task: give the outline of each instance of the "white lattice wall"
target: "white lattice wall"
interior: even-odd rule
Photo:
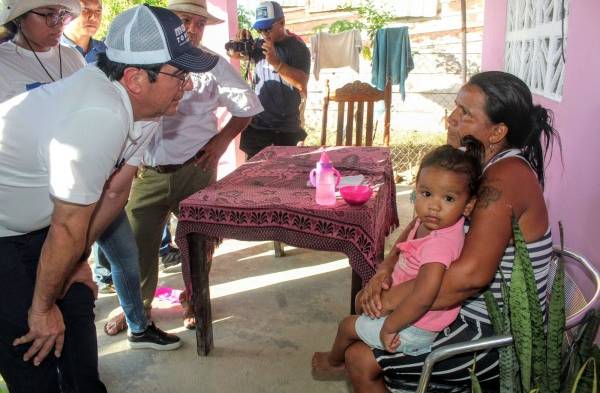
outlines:
[[[507,31],[505,49],[505,70],[523,79],[534,93],[559,101],[561,100],[565,65],[563,59],[563,50],[566,50],[568,12],[569,0],[508,0]],[[565,16],[563,21],[563,4]]]

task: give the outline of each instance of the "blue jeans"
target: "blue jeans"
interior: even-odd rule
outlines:
[[[160,247],[159,251],[159,255],[161,256],[165,256],[169,253],[170,249],[171,240],[171,234],[169,228],[169,220],[167,220],[167,223],[164,228]]]
[[[123,309],[129,329],[134,333],[139,333],[145,331],[148,325],[148,320],[143,305],[140,286],[139,255],[136,242],[126,214],[123,210],[96,241],[100,250],[105,254],[110,264],[115,288],[120,304]]]
[[[94,281],[100,284],[112,284],[113,282],[110,263],[103,251],[99,248],[97,243],[94,243],[92,249],[94,264],[93,263]],[[169,224],[167,223],[164,228],[159,253],[160,256],[166,256],[169,252],[171,248],[170,246],[172,238],[169,228]]]
[[[99,248],[97,242],[92,245],[93,265],[94,281],[99,284],[113,284],[110,263],[104,253]]]
[[[32,361],[24,362],[23,355],[30,347],[31,343],[15,346],[11,345],[14,340],[28,332],[28,313],[33,295],[37,268],[42,246],[48,232],[48,228],[19,236],[0,237],[0,287],[4,293],[0,300],[0,373],[4,379],[11,393],[106,393],[106,388],[99,378],[98,369],[98,354],[94,316],[94,297],[92,291],[85,285],[78,283],[73,284],[62,299],[55,301],[62,314],[65,326],[65,338],[63,350],[60,358],[56,358],[52,350],[39,366],[34,366]]]

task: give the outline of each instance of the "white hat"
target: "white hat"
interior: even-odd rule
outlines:
[[[77,16],[81,12],[79,0],[0,0],[0,25],[3,25],[32,10],[40,7],[51,6],[63,6],[70,12]]]
[[[174,11],[185,12],[202,16],[207,18],[207,25],[218,24],[224,22],[223,20],[218,18],[214,16],[208,12],[207,7],[206,0],[169,0],[167,7],[169,10]]]
[[[136,65],[162,64],[167,63],[185,71],[194,72],[205,72],[211,70],[218,61],[219,57],[195,47],[190,42],[184,26],[179,18],[171,11],[165,8],[141,5],[125,11],[115,17],[110,26],[105,42],[107,48],[106,53],[109,60],[123,64]]]

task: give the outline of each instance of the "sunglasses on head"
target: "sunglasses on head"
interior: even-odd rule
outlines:
[[[265,29],[255,29],[260,33],[270,33],[275,25],[281,22],[281,20],[279,20],[275,22],[269,28]]]

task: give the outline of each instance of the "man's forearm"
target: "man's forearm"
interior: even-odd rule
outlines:
[[[228,122],[221,130],[218,135],[221,135],[228,143],[230,142],[247,127],[253,117],[244,117],[232,116]]]
[[[137,170],[136,167],[126,164],[117,171],[109,180],[95,209],[90,225],[86,246],[91,246],[104,231],[116,218],[124,208],[127,202],[132,182]]]
[[[279,65],[275,65],[276,69],[278,66],[278,72],[281,77],[287,82],[299,90],[301,95],[306,95],[307,91],[308,75],[303,71],[297,68],[291,66],[282,61]]]
[[[86,242],[89,221],[95,205],[83,206],[70,205],[56,201],[55,209],[49,231],[41,251],[36,277],[36,281],[32,303],[32,310],[39,312],[46,312],[51,308],[62,291],[67,278],[82,255]]]

